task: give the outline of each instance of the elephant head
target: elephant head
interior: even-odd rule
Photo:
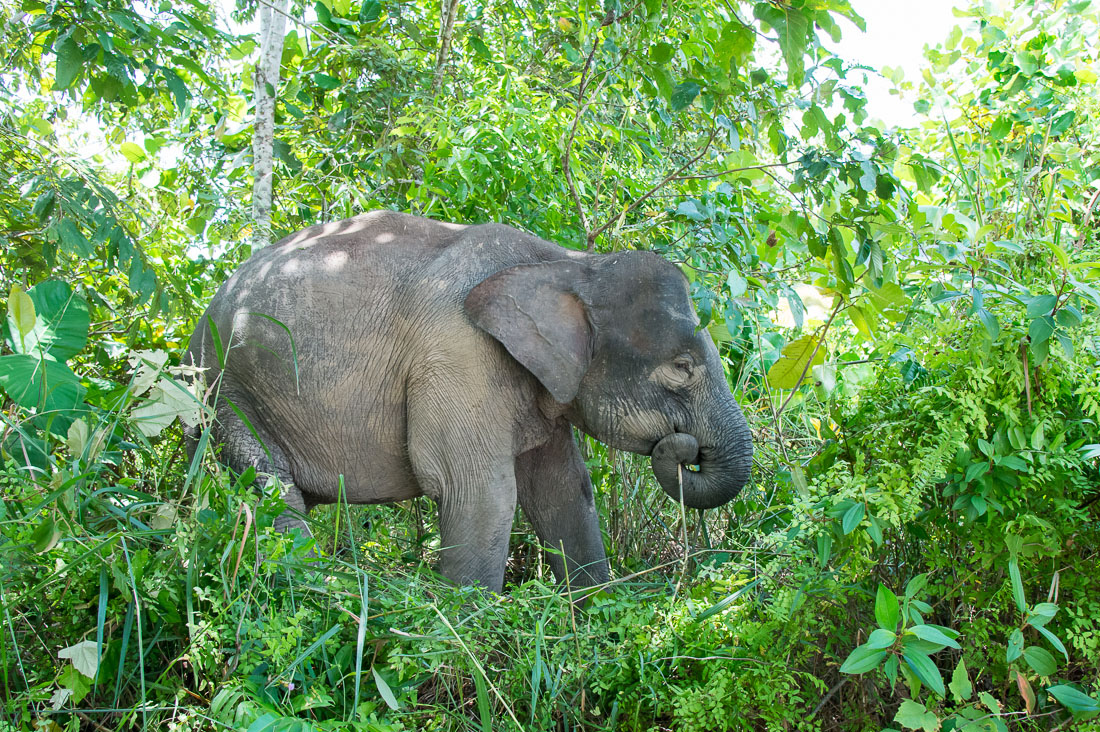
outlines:
[[[493,274],[473,288],[464,302],[467,314],[475,324],[501,342],[510,354],[539,380],[575,426],[612,447],[650,456],[654,473],[666,494],[692,508],[712,508],[730,501],[749,479],[752,453],[751,434],[728,385],[716,347],[694,313],[685,276],[673,265],[653,253],[624,252],[607,255],[576,255],[568,259],[513,266]]]

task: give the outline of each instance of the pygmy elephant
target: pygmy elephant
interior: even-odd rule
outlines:
[[[276,526],[306,528],[300,517],[315,505],[339,501],[340,475],[350,504],[388,503],[426,494],[438,504],[442,573],[454,582],[501,590],[517,500],[549,553],[548,560],[557,578],[579,588],[607,581],[608,570],[592,485],[573,436],[572,425],[617,449],[652,456],[653,471],[666,493],[690,507],[712,508],[730,501],[750,478],[751,434],[725,379],[718,351],[694,314],[685,277],[676,267],[653,253],[631,251],[600,255],[571,251],[502,224],[455,225],[382,210],[307,229],[253,254],[220,288],[192,336],[186,360],[203,367],[215,413],[214,439],[227,466],[279,477],[288,509]]]

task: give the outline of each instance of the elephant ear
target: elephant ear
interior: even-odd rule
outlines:
[[[592,330],[583,301],[577,293],[588,275],[584,266],[568,259],[544,263],[517,265],[493,274],[473,288],[465,300],[465,311],[475,325],[496,338],[517,361],[533,374],[558,402],[569,403],[575,398],[581,381],[590,363],[592,351]]]

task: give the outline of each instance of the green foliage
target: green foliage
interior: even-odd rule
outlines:
[[[253,38],[202,1],[157,5],[25,2],[0,8],[6,70],[0,74],[0,290],[7,296],[0,349],[0,663],[2,728],[424,730],[1040,729],[1096,719],[1100,661],[1100,587],[1097,583],[1100,387],[1098,324],[1096,9],[1078,0],[970,7],[917,81],[893,80],[918,99],[913,127],[887,131],[866,118],[863,74],[826,50],[840,17],[861,24],[846,2],[461,3],[450,55],[438,53],[438,3],[330,0],[292,8],[277,99],[274,227],[285,232],[380,206],[462,221],[501,220],[576,247],[654,249],[679,262],[758,437],[754,486],[724,509],[686,516],[657,491],[644,461],[586,442],[616,582],[580,608],[563,601],[527,529],[515,534],[505,597],[443,585],[428,571],[439,545],[428,503],[315,511],[315,542],[272,532],[278,486],[224,472],[209,456],[207,420],[175,364],[202,304],[248,252]],[[198,433],[199,459],[186,460],[176,416]],[[248,22],[255,5],[239,5],[234,21]]]

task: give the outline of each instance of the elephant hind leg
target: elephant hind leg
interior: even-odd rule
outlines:
[[[216,410],[217,424],[215,431],[216,442],[220,445],[220,460],[237,473],[242,473],[250,467],[254,468],[258,476],[267,480],[275,477],[282,486],[286,510],[274,520],[274,526],[279,532],[297,528],[308,537],[311,533],[304,519],[312,505],[306,501],[301,491],[295,486],[288,459],[276,442],[266,437],[255,420],[250,417],[248,425],[235,410],[227,404],[219,404]]]

